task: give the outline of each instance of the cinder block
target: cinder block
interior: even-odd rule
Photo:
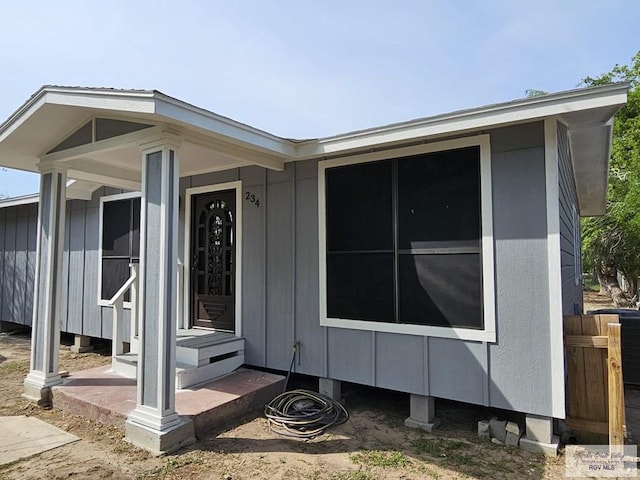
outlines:
[[[534,453],[539,453],[543,454],[547,456],[555,457],[558,455],[559,443],[559,437],[553,435],[551,443],[545,443],[532,440],[524,437],[520,439],[520,448],[527,451]]]
[[[480,420],[482,421],[478,421],[478,436],[481,438],[490,439],[490,432],[489,421],[487,420]]]
[[[520,428],[518,424],[514,422],[507,422],[505,429],[508,433],[512,433],[512,434],[520,436],[521,430],[520,432]]]
[[[502,443],[503,445],[506,441],[506,427],[507,421],[498,420],[495,416],[489,421],[490,427],[490,433],[491,437],[496,439]]]
[[[518,446],[520,438],[520,434],[515,434],[509,431],[507,431],[505,444],[508,446]]]
[[[526,439],[545,444],[551,444],[553,436],[553,419],[550,417],[546,417],[530,414],[526,414]]]

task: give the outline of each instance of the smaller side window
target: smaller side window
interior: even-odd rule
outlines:
[[[135,263],[139,261],[140,203],[140,198],[126,198],[128,199],[108,200],[104,201],[102,211],[102,220],[101,257],[100,300],[105,301],[110,300],[130,276],[130,263]],[[125,301],[129,301],[128,292],[125,297]]]

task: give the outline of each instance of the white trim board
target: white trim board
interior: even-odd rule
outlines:
[[[319,258],[319,288],[320,322],[321,326],[353,329],[460,339],[464,340],[496,342],[495,293],[494,257],[490,140],[489,135],[479,135],[464,138],[353,156],[318,162]],[[326,234],[325,169],[333,167],[448,150],[471,146],[480,146],[480,161],[481,193],[483,303],[484,309],[484,329],[455,328],[421,325],[375,322],[327,317],[326,264]]]
[[[226,190],[236,190],[235,233],[236,250],[235,261],[235,336],[242,336],[242,219],[242,180],[235,181],[189,188],[186,189],[185,198],[184,241],[184,272],[191,272],[191,266],[190,246],[191,238],[191,210],[192,196],[207,193]],[[185,300],[183,308],[183,328],[189,328],[185,325],[190,322],[191,294],[190,295],[191,284],[191,277],[189,273],[184,276],[184,292],[183,296]]]
[[[547,214],[547,239],[549,302],[549,339],[551,359],[551,370],[550,375],[552,399],[552,410],[554,418],[565,418],[565,397],[563,325],[562,286],[560,235],[559,188],[557,122],[555,118],[545,120],[544,124],[545,146],[546,206]]]

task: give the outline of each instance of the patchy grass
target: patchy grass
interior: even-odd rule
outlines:
[[[408,465],[409,461],[405,454],[399,451],[370,450],[372,451],[361,451],[350,455],[350,460],[354,463],[359,463],[367,467],[402,468]]]
[[[173,477],[173,475],[178,470],[186,466],[201,465],[206,462],[202,451],[195,451],[190,453],[178,455],[167,459],[162,465],[147,473],[140,476],[139,479],[142,480],[153,478],[160,478]]]
[[[10,361],[0,364],[0,375],[4,375],[14,373],[24,373],[25,375],[28,373],[29,365],[29,360],[24,360],[22,361]]]
[[[436,457],[445,457],[456,451],[470,446],[468,443],[460,441],[452,440],[437,437],[435,438],[424,438],[417,440],[414,444],[415,452],[419,454],[427,454]]]
[[[350,471],[338,472],[331,476],[331,480],[378,480],[380,477],[376,475],[372,472],[368,470],[360,470],[356,471]]]

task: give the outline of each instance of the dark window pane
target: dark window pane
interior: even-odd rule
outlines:
[[[393,275],[393,254],[327,254],[327,314],[329,318],[337,318],[389,322],[394,322]]]
[[[103,240],[102,242],[103,256],[130,256],[130,241],[131,211],[131,200],[105,202],[103,205]]]
[[[454,255],[399,255],[399,323],[419,324],[451,327],[484,328],[481,283],[481,260],[479,254],[458,254]]]
[[[130,261],[128,258],[123,259],[119,258],[104,258],[102,262],[102,299],[107,300],[111,299],[113,295],[117,292],[128,279],[130,275],[130,269],[129,265]],[[125,299],[128,300],[128,294]]]
[[[326,169],[326,215],[327,251],[379,250],[391,250],[393,245],[391,166],[391,161],[382,161]]]
[[[450,247],[479,246],[480,230],[480,164],[478,147],[467,148],[398,159],[398,191],[399,249]]]
[[[132,223],[131,230],[132,240],[132,251],[131,255],[134,257],[139,257],[140,247],[140,212],[141,202],[140,198],[132,199]]]

